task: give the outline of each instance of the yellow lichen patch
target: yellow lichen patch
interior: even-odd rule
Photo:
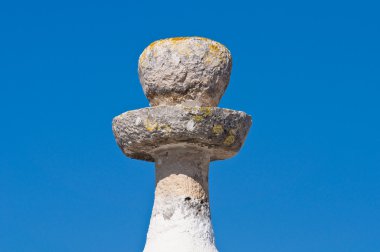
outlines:
[[[236,135],[236,131],[238,130],[235,129],[230,129],[229,131],[229,135]]]
[[[210,53],[215,54],[219,53],[219,46],[218,46],[214,44],[210,44],[209,47],[209,51]]]
[[[155,131],[158,127],[158,123],[153,121],[151,121],[148,119],[147,119],[144,124],[145,128],[150,132]]]
[[[195,122],[199,122],[203,120],[205,118],[201,115],[195,115],[193,118]]]
[[[212,113],[212,108],[210,107],[201,107],[199,110],[202,114],[204,117],[210,116]]]
[[[210,39],[203,37],[194,37],[200,40],[209,41],[210,41]]]
[[[232,145],[235,141],[235,137],[234,135],[231,135],[227,136],[223,143],[228,146]]]
[[[176,42],[189,39],[189,37],[176,37],[172,38],[167,39],[173,42]]]
[[[192,108],[192,112],[197,114],[193,117],[193,118],[195,122],[199,122],[201,121],[212,114],[212,108],[210,107],[201,107],[199,108]]]
[[[171,129],[170,125],[164,124],[160,124],[159,126],[158,124],[157,130],[160,130],[164,132],[169,132],[167,133],[171,132],[172,129]]]
[[[232,145],[235,141],[236,129],[230,129],[229,131],[229,135],[225,138],[224,143],[224,144],[228,146]]]
[[[224,130],[222,125],[214,125],[212,129],[213,134],[218,135],[222,134]]]
[[[149,48],[150,49],[156,45],[157,44],[163,43],[161,42],[164,40],[158,40],[153,42],[146,48],[148,49]]]
[[[193,113],[198,113],[199,111],[199,107],[189,107],[190,112]]]
[[[208,52],[204,58],[205,59],[203,59],[206,64],[213,64],[211,63],[219,64],[226,61],[225,54],[225,50],[223,50],[224,46],[219,43],[218,43],[215,42],[208,45]]]

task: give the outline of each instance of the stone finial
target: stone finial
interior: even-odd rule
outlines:
[[[145,49],[139,59],[138,71],[140,80],[145,94],[149,100],[152,106],[181,104],[188,106],[217,106],[229,82],[232,63],[231,55],[228,49],[221,44],[206,38],[196,37],[180,37],[165,39],[154,42]]]
[[[114,118],[112,123],[113,131],[117,143],[126,156],[137,159],[155,162],[156,172],[156,183],[155,198],[144,252],[217,252],[211,221],[208,188],[208,173],[210,161],[230,158],[240,150],[251,126],[251,117],[244,112],[216,107],[228,84],[231,70],[231,56],[229,51],[219,43],[208,39],[196,37],[166,39],[155,42],[145,49],[139,60],[139,77],[145,93],[153,107],[144,108],[126,112]]]

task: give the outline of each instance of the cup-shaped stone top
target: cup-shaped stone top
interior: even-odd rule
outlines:
[[[209,39],[198,37],[179,37],[160,40],[154,42],[145,49],[140,57],[138,66],[139,78],[145,94],[149,100],[152,106],[181,104],[187,106],[217,106],[229,82],[232,63],[231,55],[229,51],[226,47],[219,43]]]

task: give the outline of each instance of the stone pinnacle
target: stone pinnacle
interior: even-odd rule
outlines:
[[[126,156],[137,159],[156,162],[156,183],[155,198],[144,252],[216,252],[209,205],[208,180],[209,162],[215,160],[222,160],[234,156],[241,148],[251,125],[251,117],[243,112],[215,107],[218,103],[227,87],[231,73],[232,59],[229,50],[219,43],[206,38],[194,37],[180,37],[156,41],[147,47],[140,56],[138,68],[139,78],[145,94],[149,100],[152,107],[129,111],[115,117],[112,124],[114,135],[117,143]]]

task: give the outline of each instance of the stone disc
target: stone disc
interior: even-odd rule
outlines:
[[[210,152],[211,160],[220,160],[229,158],[235,155],[240,149],[246,137],[252,122],[251,117],[244,112],[214,107],[195,107],[173,106],[158,106],[145,108],[126,112],[114,118],[112,125],[114,135],[119,146],[126,156],[136,159],[150,161],[154,161],[154,152],[163,146],[177,144],[182,145],[187,144],[191,144],[203,147]]]

